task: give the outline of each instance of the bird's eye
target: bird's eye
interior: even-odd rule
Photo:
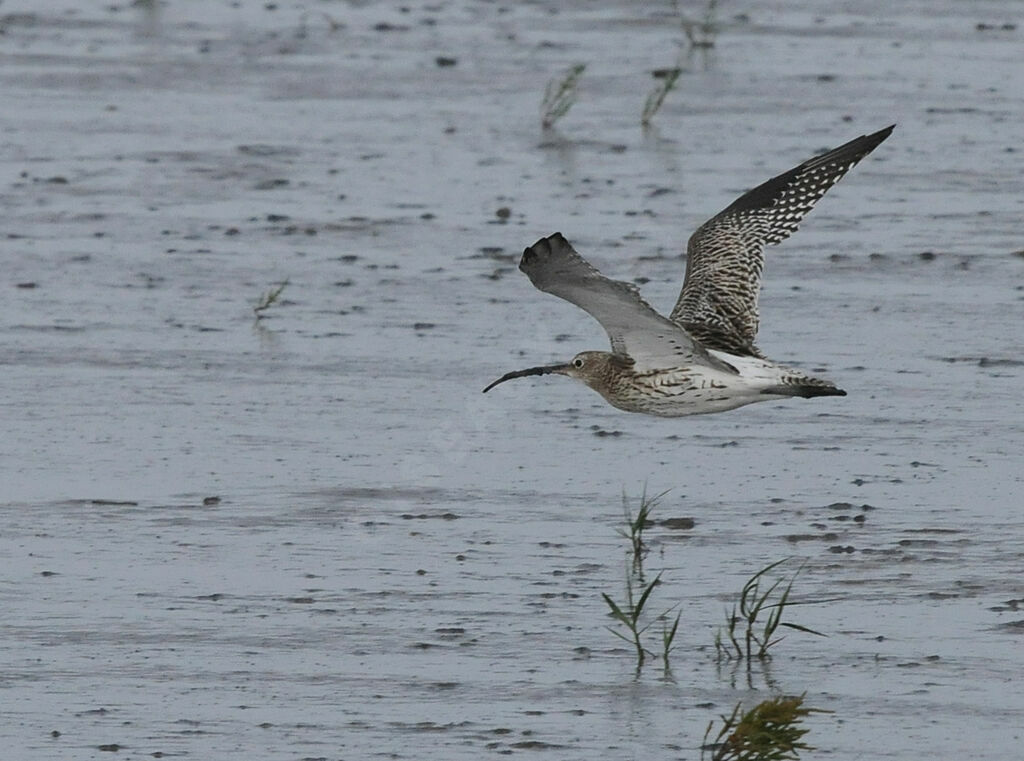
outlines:
[[[575,358],[572,363],[574,367],[578,369],[582,368],[584,364],[584,360],[580,358]]]

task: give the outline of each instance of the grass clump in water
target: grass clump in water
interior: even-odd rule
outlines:
[[[635,516],[633,515],[628,498],[623,490],[622,501],[626,529],[619,529],[618,533],[630,542],[630,553],[632,560],[632,567],[642,583],[644,577],[643,570],[643,562],[649,550],[643,538],[643,533],[646,527],[652,524],[650,516],[652,510],[668,492],[667,490],[649,498],[647,494],[647,488],[645,483],[640,500],[640,505]]]
[[[681,20],[681,26],[691,49],[709,49],[714,47],[719,26],[717,20],[717,0],[708,0],[703,17],[699,22],[694,22],[678,10],[678,4],[677,0],[675,4]]]
[[[625,528],[618,533],[629,541],[626,575],[626,602],[622,605],[616,603],[608,594],[602,593],[602,597],[608,606],[611,614],[626,629],[626,633],[608,626],[611,633],[629,643],[635,650],[638,669],[642,667],[647,657],[656,655],[642,644],[642,636],[651,626],[654,621],[642,622],[644,610],[654,590],[661,582],[662,572],[648,583],[644,576],[643,561],[649,551],[643,535],[644,529],[651,523],[650,516],[652,509],[667,492],[648,498],[645,485],[639,508],[634,517],[627,497],[623,493],[623,507],[625,515]],[[682,614],[677,614],[670,627],[669,618],[674,606],[655,618],[662,621],[661,654],[665,668],[669,669],[669,659]]]
[[[706,751],[711,751],[711,761],[780,761],[799,758],[799,751],[814,749],[802,740],[809,730],[799,725],[804,718],[812,713],[829,713],[829,711],[804,706],[804,695],[794,697],[781,696],[765,700],[742,714],[742,704],[738,703],[729,717],[722,716],[723,725],[712,744],[707,742],[715,721],[709,722],[700,754],[703,760]]]
[[[640,595],[634,604],[637,589],[631,576],[627,573],[627,598],[626,605],[620,607],[608,594],[602,593],[603,598],[609,607],[611,615],[627,629],[628,635],[608,626],[611,633],[629,643],[634,647],[637,659],[637,670],[642,667],[647,656],[656,656],[653,652],[644,647],[641,640],[642,636],[650,627],[651,623],[641,625],[641,617],[650,596],[656,586],[660,584],[661,572],[651,582],[640,588]],[[661,655],[666,672],[670,667],[669,659],[674,646],[674,642],[682,613],[677,614],[670,627],[668,622],[675,605],[656,618],[662,622]]]
[[[669,92],[673,89],[682,71],[679,67],[659,72],[654,75],[659,79],[654,88],[648,95],[643,108],[641,119],[642,126],[647,127],[660,108]]]
[[[284,281],[262,294],[253,310],[257,320],[264,318],[263,313],[279,300],[280,296],[289,283],[287,277]]]
[[[575,64],[561,78],[549,80],[541,105],[542,126],[546,129],[551,127],[568,112],[576,100],[576,89],[579,80],[586,68],[586,64]]]
[[[769,650],[783,638],[776,635],[781,627],[821,636],[827,635],[796,623],[782,620],[788,605],[798,604],[789,600],[792,587],[803,566],[797,569],[776,599],[771,599],[786,579],[779,578],[762,590],[762,583],[766,583],[766,574],[788,560],[787,558],[766,566],[749,578],[742,589],[738,600],[727,615],[725,626],[716,633],[715,646],[719,660],[747,659],[748,664],[753,657],[763,660],[770,657]]]

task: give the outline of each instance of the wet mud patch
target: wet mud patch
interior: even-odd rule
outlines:
[[[834,758],[1011,758],[1019,746],[1021,487],[1020,341],[1006,324],[1020,309],[1020,173],[1012,170],[1019,36],[999,4],[906,7],[801,2],[781,10],[722,7],[716,47],[688,57],[676,19],[632,4],[484,6],[300,8],[281,4],[209,4],[199,22],[171,3],[88,7],[58,0],[28,14],[5,6],[4,43],[7,288],[0,304],[0,351],[4,364],[2,597],[8,753],[20,757],[172,756],[477,758],[490,752],[548,758],[695,756],[707,721],[753,695],[801,692],[837,714],[813,722],[810,741]],[[646,298],[664,310],[678,294],[688,233],[745,189],[843,138],[898,121],[886,152],[859,166],[767,260],[760,343],[769,356],[829,375],[850,393],[844,400],[766,404],[719,416],[668,421],[623,415],[571,382],[533,380],[481,399],[480,388],[521,359],[558,361],[607,342],[590,318],[535,290],[516,268],[521,247],[559,228],[608,275],[641,284]],[[630,652],[609,634],[603,593],[621,597],[625,562],[620,494],[672,488],[649,530],[651,569],[665,571],[655,599],[684,612],[672,674],[648,667],[637,677]],[[713,662],[713,638],[728,603],[753,571],[787,555],[805,564],[795,585],[801,621],[830,637],[787,637],[770,664],[732,669]],[[551,131],[540,132],[537,106],[547,80],[578,60],[589,62],[576,103]],[[638,125],[652,70],[684,69],[650,128]],[[267,287],[288,280],[289,288],[256,326],[252,308]]]

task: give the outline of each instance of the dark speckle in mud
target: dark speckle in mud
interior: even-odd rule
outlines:
[[[856,550],[854,546],[848,545],[835,545],[828,548],[828,552],[836,554],[847,554],[854,553]]]
[[[1014,31],[1017,29],[1017,25],[1011,22],[999,23],[978,22],[975,26],[976,31]]]
[[[374,31],[381,32],[396,32],[407,31],[411,28],[406,25],[393,24],[388,22],[379,22],[372,27]]]
[[[537,750],[558,749],[566,746],[535,740],[528,740],[509,744],[510,748],[522,750]]]
[[[22,282],[16,283],[16,288],[21,289],[35,289],[38,283],[29,281],[30,282]]]
[[[444,56],[438,56],[435,58],[435,62],[438,67],[453,67],[457,65],[458,59],[454,57]]]
[[[657,522],[657,524],[667,529],[674,530],[688,530],[693,529],[695,525],[695,521],[693,518],[685,517],[678,518],[668,518]]]
[[[601,437],[618,437],[623,435],[623,432],[619,430],[607,430],[602,428],[598,425],[595,424],[590,426],[590,430],[592,431],[594,436]]]
[[[1008,612],[1012,611],[1015,612],[1024,609],[1024,598],[1012,599],[1007,601],[1001,605],[990,607],[989,610],[995,612]]]
[[[256,190],[270,190],[284,187],[290,184],[290,180],[283,178],[273,178],[260,181],[254,184],[253,187]]]
[[[942,357],[941,361],[949,363],[975,363],[979,367],[1013,367],[1024,366],[1024,360],[1011,358],[999,357],[994,358],[985,356],[980,357],[976,356],[961,356],[959,357]]]
[[[496,219],[503,221],[507,221],[511,216],[511,210],[508,206],[498,208],[495,212]]]
[[[784,537],[786,540],[792,543],[796,543],[804,541],[834,541],[838,539],[839,535],[835,533],[829,532],[828,533],[816,534],[791,534]]]
[[[835,502],[825,506],[825,509],[839,511],[852,511],[858,509],[863,512],[874,510],[875,508],[867,504],[862,504],[859,508],[848,502]]]
[[[655,612],[688,598],[696,643],[744,574],[785,553],[818,555],[793,587],[806,600],[853,592],[805,611],[882,630],[895,644],[793,636],[779,645],[788,686],[820,696],[845,720],[813,727],[808,741],[830,758],[1018,758],[1020,697],[998,687],[1019,663],[1021,629],[991,631],[1024,611],[988,612],[1011,596],[1023,528],[1014,498],[1020,418],[1012,415],[1021,357],[1006,319],[1019,311],[1024,250],[1012,204],[1021,186],[1005,151],[1019,139],[1007,109],[1019,32],[974,31],[975,22],[1008,22],[997,8],[984,19],[954,0],[936,0],[932,19],[899,4],[814,0],[774,4],[771,24],[720,27],[721,56],[691,75],[712,84],[668,96],[656,130],[640,133],[634,110],[666,31],[657,7],[628,3],[495,3],[383,4],[228,0],[192,25],[151,0],[109,0],[36,15],[33,29],[4,14],[7,174],[13,206],[6,284],[10,304],[0,337],[5,377],[3,498],[4,616],[19,628],[4,644],[28,715],[12,714],[37,744],[61,742],[89,757],[224,757],[467,758],[492,741],[495,751],[538,759],[688,757],[707,722],[736,703],[711,659],[678,653],[682,690],[660,680],[658,663],[632,681],[631,653],[615,649],[600,591],[621,595],[620,491],[687,489],[654,518],[701,514],[701,530],[656,525],[666,573]],[[677,422],[601,410],[590,392],[553,382],[521,409],[503,396],[470,405],[434,351],[470,358],[486,341],[540,364],[552,335],[604,338],[586,316],[535,290],[514,268],[523,248],[568,215],[587,255],[610,278],[651,277],[652,297],[667,308],[680,283],[685,234],[747,187],[862,132],[897,102],[902,126],[808,218],[805,230],[770,254],[764,340],[797,361],[853,370],[861,390],[842,404],[787,402]],[[573,59],[597,61],[614,46],[617,72],[588,71],[577,104],[555,130],[541,133],[535,109],[545,82]],[[284,269],[302,282],[278,335],[251,330],[239,303]],[[53,697],[69,685],[119,706],[107,716],[71,717]],[[922,354],[936,328],[969,362],[952,366]],[[139,498],[144,508],[67,504],[66,494]],[[316,592],[289,581],[311,569],[325,576]],[[205,735],[185,736],[178,715],[201,719]],[[827,547],[856,542],[857,554],[828,559]],[[936,548],[898,547],[902,539],[940,539]],[[344,5],[344,33],[321,13]],[[287,177],[289,185],[255,192],[254,182]],[[152,147],[153,102],[159,102],[159,151]],[[585,433],[585,457],[560,457]],[[206,494],[229,494],[218,507],[197,506]],[[803,107],[783,113],[794,82]],[[940,603],[928,590],[976,597]],[[232,594],[195,599],[209,583]],[[442,321],[417,340],[416,320]],[[981,582],[978,594],[954,585],[959,578]],[[935,103],[971,110],[924,114]],[[914,525],[963,534],[912,533]],[[194,319],[228,332],[198,332]],[[102,226],[85,214],[110,209]],[[972,271],[953,270],[972,251]]]
[[[1004,358],[993,358],[983,357],[978,360],[978,367],[1015,367],[1024,366],[1024,360]]]
[[[108,752],[117,752],[121,750],[123,746],[116,743],[111,743],[109,744],[102,744],[98,746],[98,750]]]
[[[436,327],[436,323],[426,322],[417,322],[413,324],[413,329],[417,331],[422,331],[432,329]]]
[[[209,496],[204,498],[202,502],[203,506],[212,506],[219,505],[221,501],[221,498],[216,496]]]
[[[291,146],[264,144],[244,144],[237,146],[237,151],[245,155],[264,157],[297,157],[300,153],[299,149]]]

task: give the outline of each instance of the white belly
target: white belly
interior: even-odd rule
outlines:
[[[727,373],[703,366],[638,374],[635,380],[637,389],[616,389],[602,394],[611,405],[624,410],[666,417],[675,417],[722,412],[761,401],[779,400],[779,396],[766,390],[777,389],[795,375],[794,371],[760,358],[736,356],[712,350],[711,354],[736,368],[738,374]]]

